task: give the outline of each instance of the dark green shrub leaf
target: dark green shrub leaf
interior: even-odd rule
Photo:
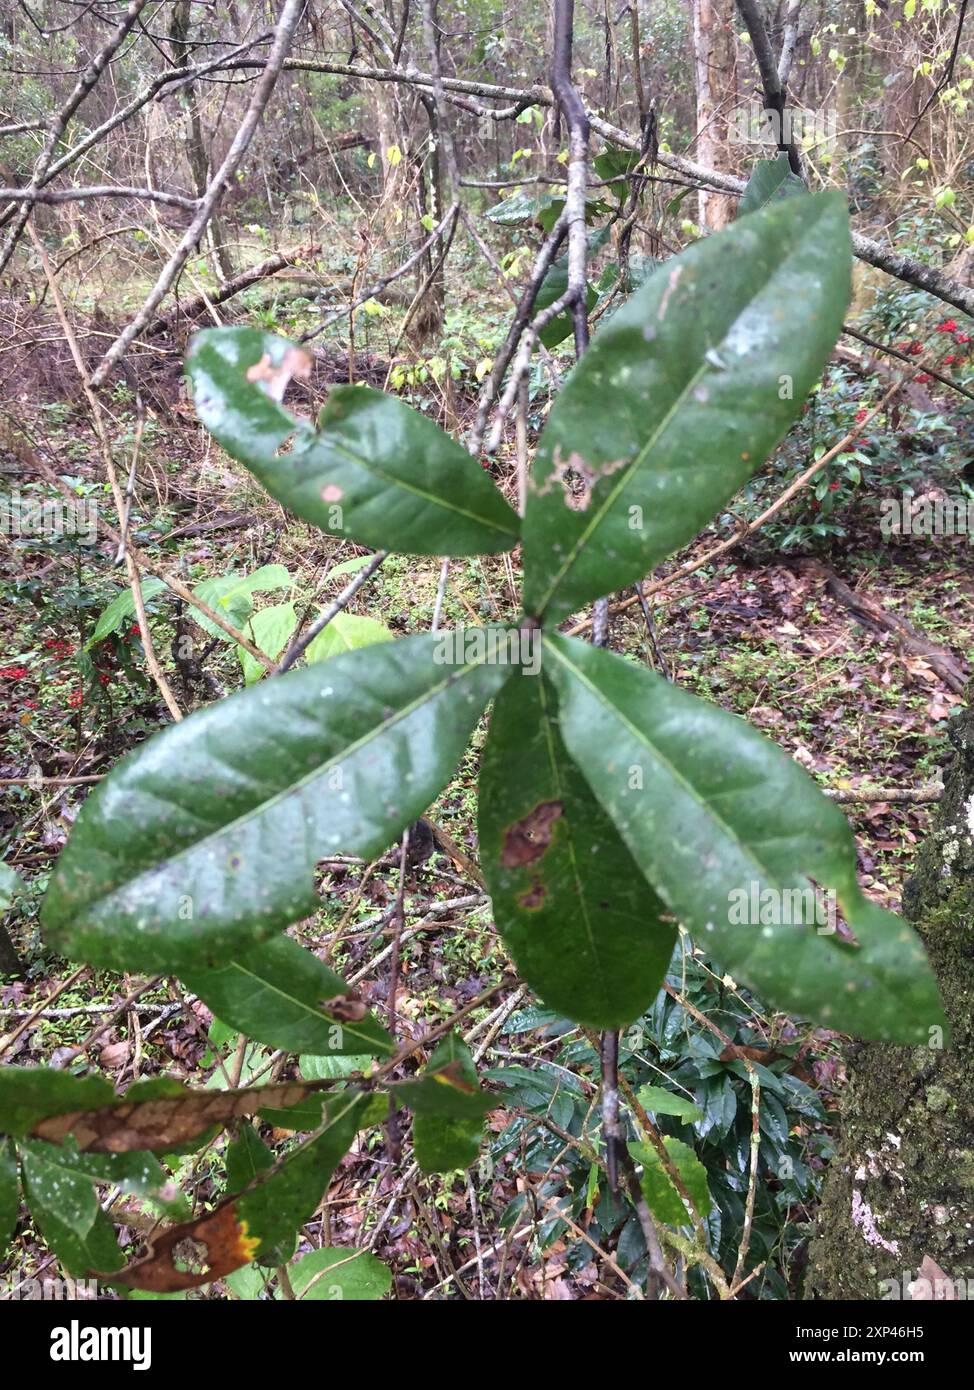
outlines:
[[[545,276],[535,301],[535,310],[539,312],[552,304],[568,290],[568,259],[563,257],[553,263]],[[571,317],[567,311],[551,321],[540,333],[540,340],[550,351],[571,334],[573,330]],[[598,301],[598,294],[591,283],[587,283],[587,306],[590,312]]]
[[[392,1040],[371,1014],[358,1004],[342,979],[290,937],[282,935],[269,940],[217,969],[181,971],[182,979],[216,1015],[254,1040],[291,1053],[384,1055],[392,1051]],[[328,1015],[326,1001],[336,1001],[337,1014]]]
[[[510,672],[500,665],[442,665],[435,660],[439,638],[424,636],[378,645],[260,683],[169,727],[125,758],[89,797],[57,865],[43,906],[47,941],[64,955],[109,968],[181,971],[220,964],[230,951],[242,953],[315,908],[314,867],[319,858],[338,850],[373,858],[425,809],[448,779],[486,702]]]
[[[907,923],[866,900],[855,879],[855,842],[843,817],[792,759],[743,721],[623,659],[577,641],[556,636],[545,641],[545,670],[557,686],[562,738],[651,884],[704,950],[769,1003],[861,1037],[908,1043],[928,1043],[930,1028],[946,1028],[935,982],[918,938]],[[843,939],[817,912],[812,884],[833,892],[858,945]],[[771,912],[754,919],[753,902],[767,891]]]
[[[559,732],[554,692],[541,675],[514,677],[497,698],[481,766],[479,804],[481,857],[497,925],[513,955],[522,977],[546,1003],[574,1020],[598,1028],[617,1028],[636,1018],[651,1004],[669,964],[677,927],[660,920],[661,905],[587,783],[565,751]]]
[[[532,467],[524,523],[525,609],[556,622],[588,601],[640,579],[670,552],[691,539],[764,460],[798,413],[836,341],[849,297],[851,253],[846,205],[841,193],[829,192],[777,204],[693,245],[654,274],[599,332],[554,403]]]
[[[800,178],[791,172],[787,155],[780,155],[774,159],[757,161],[739,203],[737,216],[742,216],[761,209],[774,200],[807,194],[808,190]]]
[[[518,538],[519,519],[478,464],[433,422],[396,398],[368,387],[333,387],[315,428],[309,420],[296,418],[279,403],[289,378],[307,372],[311,359],[303,349],[255,329],[237,327],[207,330],[195,336],[186,362],[198,416],[221,446],[253,472],[268,492],[290,510],[324,530],[375,547],[409,554],[466,555],[510,550]]]
[[[415,1158],[424,1173],[446,1172],[468,1167],[477,1160],[482,1136],[484,1114],[496,1106],[496,1100],[480,1090],[473,1057],[467,1045],[454,1034],[448,1034],[435,1049],[421,1079],[394,1087],[398,1099],[411,1106],[414,1111],[413,1136]]]

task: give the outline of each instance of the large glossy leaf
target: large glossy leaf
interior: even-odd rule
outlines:
[[[316,429],[309,420],[297,418],[279,402],[288,379],[311,364],[307,354],[278,337],[248,328],[221,328],[201,332],[192,342],[187,366],[199,418],[225,450],[248,467],[271,495],[299,516],[339,536],[399,553],[461,555],[508,550],[516,543],[520,521],[478,464],[431,420],[394,397],[367,387],[333,387]]]
[[[396,1091],[400,1099],[407,1099],[414,1110],[413,1137],[415,1156],[421,1170],[426,1173],[447,1172],[472,1165],[478,1159],[485,1113],[496,1105],[496,1100],[480,1090],[475,1064],[469,1047],[452,1032],[442,1040],[434,1051],[420,1080]]]
[[[282,935],[271,939],[219,967],[207,970],[182,970],[182,979],[216,1015],[254,1040],[293,1053],[309,1052],[319,1055],[382,1055],[392,1051],[392,1040],[363,1005],[354,1005],[345,982],[312,954],[289,937]],[[328,1014],[327,1001],[335,1001],[336,1013]]]
[[[501,665],[440,665],[434,658],[441,648],[435,635],[378,645],[253,686],[164,730],[125,758],[89,797],[58,863],[44,903],[43,919],[48,942],[67,956],[110,968],[157,971],[216,967],[314,910],[314,865],[328,853],[342,851],[370,858],[381,852],[425,809],[448,779],[486,702],[509,674]]]
[[[598,1028],[617,1028],[635,1019],[649,1006],[659,987],[672,953],[677,927],[661,920],[662,906],[583,777],[568,756],[559,734],[554,692],[542,676],[513,677],[497,699],[481,764],[479,805],[481,858],[497,925],[513,955],[520,974],[548,1005],[577,1021]]]
[[[379,1300],[392,1289],[392,1274],[388,1267],[367,1250],[353,1250],[336,1247],[325,1247],[313,1251],[301,1257],[289,1270],[292,1287],[298,1299],[346,1301]]]
[[[531,471],[524,524],[525,607],[528,614],[559,620],[586,602],[641,578],[663,557],[692,538],[762,462],[796,416],[836,342],[850,293],[850,242],[845,198],[837,192],[794,199],[765,209],[696,244],[658,270],[601,330],[554,403]]]
[[[578,641],[555,636],[545,640],[544,667],[557,687],[562,738],[652,886],[692,933],[698,945],[769,1003],[863,1037],[908,1043],[928,1042],[930,1028],[945,1026],[936,986],[920,942],[908,924],[866,900],[855,879],[855,842],[843,817],[792,759],[740,719],[701,700],[625,660]],[[846,941],[816,914],[811,884],[832,892],[859,945]],[[778,911],[756,916],[749,905],[767,889]]]

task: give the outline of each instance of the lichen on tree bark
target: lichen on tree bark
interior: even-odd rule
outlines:
[[[952,1034],[948,1047],[941,1047],[933,1030],[929,1047],[911,1048],[853,1044],[849,1051],[849,1082],[842,1099],[839,1148],[828,1175],[811,1252],[804,1296],[838,1299],[905,1299],[926,1255],[951,1279],[957,1297],[974,1282],[974,1052],[972,1046],[974,979],[974,684],[970,685],[965,709],[955,720],[951,736],[953,755],[945,776],[945,789],[904,896],[904,910],[922,936],[937,976]]]

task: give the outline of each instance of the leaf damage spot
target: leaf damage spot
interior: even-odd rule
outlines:
[[[554,824],[564,813],[564,806],[561,801],[553,800],[539,803],[529,814],[506,829],[504,833],[501,854],[502,866],[509,868],[520,867],[540,859],[551,844]]]
[[[323,502],[330,504],[339,502],[343,496],[343,489],[334,483],[330,483],[321,488],[320,495]]]
[[[337,995],[329,999],[321,1001],[321,1006],[325,1012],[342,1022],[359,1022],[364,1019],[368,1010],[365,1002],[357,991],[352,990],[344,994]]]
[[[306,380],[310,376],[312,365],[312,358],[305,350],[289,344],[278,364],[274,364],[269,353],[264,353],[258,362],[247,369],[246,380],[253,384],[260,383],[268,395],[278,403],[282,402],[288,385],[293,377]]]
[[[562,487],[566,506],[575,511],[585,512],[590,505],[595,485],[602,479],[610,476],[628,464],[629,460],[625,458],[606,462],[600,465],[592,465],[576,451],[572,451],[566,459],[562,456],[560,447],[556,446],[553,457],[553,468],[542,486],[534,488],[539,497],[545,496],[557,485]]]
[[[122,1284],[130,1288],[160,1293],[176,1292],[197,1287],[223,1277],[253,1260],[261,1241],[248,1235],[247,1221],[238,1220],[235,1204],[231,1202],[200,1218],[177,1225],[162,1233],[149,1245],[147,1255],[120,1271],[99,1275],[105,1282]],[[190,1263],[196,1268],[180,1268]]]
[[[537,911],[543,906],[547,893],[545,886],[536,878],[529,889],[517,898],[519,906],[528,911]]]

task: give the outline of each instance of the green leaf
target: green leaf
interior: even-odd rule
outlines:
[[[115,1270],[124,1263],[111,1223],[101,1208],[90,1175],[77,1167],[77,1157],[49,1145],[29,1144],[21,1148],[21,1166],[25,1193],[32,1216],[45,1240],[71,1276],[88,1275],[94,1270]]]
[[[85,644],[86,651],[120,628],[124,622],[135,615],[135,604],[131,587],[121,591],[100,615],[93,633]],[[144,604],[169,587],[162,580],[152,576],[146,576],[141,579],[140,587]]]
[[[567,257],[563,257],[553,263],[544,277],[535,302],[535,310],[539,312],[552,304],[568,290],[568,264]],[[540,340],[550,351],[571,334],[574,329],[570,313],[566,311],[551,321],[540,333]],[[598,293],[588,281],[586,289],[588,311],[592,310],[598,300]]]
[[[698,243],[658,269],[597,334],[553,405],[532,467],[524,523],[525,607],[528,614],[556,622],[591,600],[642,578],[668,553],[689,541],[765,459],[797,414],[834,346],[849,298],[851,257],[847,210],[841,193],[829,192],[775,204]]]
[[[311,642],[305,652],[305,657],[309,664],[323,661],[346,652],[360,649],[378,643],[394,640],[394,635],[383,623],[370,617],[338,613],[331,621]]]
[[[313,875],[318,859],[338,850],[371,858],[384,851],[429,804],[447,781],[485,704],[508,676],[504,665],[438,665],[439,638],[433,634],[382,644],[260,683],[169,727],[123,759],[87,800],[52,876],[42,912],[47,941],[64,955],[109,968],[157,971],[212,968],[314,911],[318,901]]]
[[[329,1185],[333,1172],[351,1144],[369,1100],[368,1096],[350,1093],[329,1103],[328,1116],[323,1130],[286,1156],[265,1180],[235,1200],[236,1217],[246,1228],[248,1238],[256,1241],[255,1257],[260,1264],[278,1264],[290,1257],[295,1233],[310,1219]]]
[[[0,912],[6,912],[10,907],[14,899],[23,889],[22,881],[14,869],[8,864],[0,862]]]
[[[261,1139],[252,1124],[244,1122],[235,1138],[228,1144],[226,1154],[226,1189],[228,1193],[238,1193],[247,1188],[274,1165],[274,1154]]]
[[[380,1299],[392,1289],[392,1275],[389,1268],[368,1251],[325,1246],[301,1257],[289,1270],[292,1288],[299,1299],[347,1301],[374,1301]]]
[[[497,925],[515,959],[520,975],[548,1005],[570,1018],[596,1028],[619,1028],[644,1012],[656,995],[672,954],[677,928],[660,920],[662,908],[609,819],[566,752],[559,733],[554,692],[541,676],[513,677],[497,699],[481,764],[479,799],[481,857]]]
[[[227,452],[247,466],[271,495],[296,514],[334,534],[403,554],[464,555],[509,550],[517,541],[520,520],[478,464],[432,421],[396,398],[366,387],[333,387],[315,429],[309,420],[293,417],[270,392],[280,395],[285,380],[308,359],[303,351],[274,336],[246,327],[207,330],[194,338],[187,361],[198,417]]]
[[[358,572],[372,562],[375,557],[371,554],[355,556],[332,567],[326,574],[323,582],[327,583],[337,578],[353,574]]]
[[[655,1147],[647,1143],[631,1143],[627,1146],[633,1158],[644,1166],[639,1181],[652,1214],[660,1221],[670,1225],[687,1225],[690,1219],[683,1200],[664,1167]],[[674,1137],[664,1136],[663,1143],[699,1215],[704,1218],[709,1215],[712,1205],[706,1170],[693,1149]]]
[[[486,214],[487,219],[500,226],[513,227],[529,225],[538,219],[539,215],[553,206],[556,201],[552,195],[547,193],[533,194],[519,188],[517,191],[488,210]],[[559,210],[564,206],[564,199],[560,199]]]
[[[620,203],[624,203],[628,196],[630,182],[625,176],[639,165],[641,158],[640,154],[634,151],[613,148],[605,151],[593,159],[593,169],[599,179],[613,181],[607,189]]]
[[[301,1076],[309,1080],[343,1079],[357,1072],[368,1072],[373,1054],[343,1054],[304,1054],[299,1057],[299,1068]]]
[[[116,1100],[114,1088],[107,1078],[96,1074],[80,1077],[53,1068],[8,1066],[0,1068],[0,1133],[16,1136],[28,1136],[38,1122],[50,1116],[91,1109],[110,1104]]]
[[[205,580],[193,590],[193,595],[218,612],[236,627],[243,628],[253,611],[253,595],[258,592],[267,592],[290,587],[292,581],[288,570],[281,564],[269,564],[261,567],[251,575],[235,575],[219,576]],[[209,618],[194,609],[194,620],[211,636],[224,641],[233,640]]]
[[[644,1085],[637,1093],[638,1101],[647,1112],[658,1114],[677,1116],[685,1123],[694,1123],[703,1118],[703,1112],[690,1100],[683,1096],[654,1085]]]
[[[842,815],[795,762],[746,723],[625,660],[578,641],[556,636],[545,640],[544,666],[557,688],[562,738],[650,883],[703,949],[772,1005],[810,1017],[831,1028],[882,1041],[927,1043],[931,1027],[946,1027],[934,979],[918,938],[905,922],[866,900],[855,879],[855,843]],[[831,891],[859,945],[850,944],[817,918],[813,884]],[[754,918],[751,902],[767,890],[777,908],[777,921]]]
[[[788,156],[783,154],[773,159],[756,162],[738,206],[738,217],[759,210],[774,201],[798,195],[806,195],[808,191],[802,180],[791,172]]]
[[[66,1272],[73,1277],[85,1277],[96,1271],[105,1273],[120,1269],[125,1263],[112,1223],[103,1211],[99,1210],[91,1227],[82,1238],[61,1221],[57,1213],[34,1198],[30,1182],[25,1175],[24,1184],[31,1215],[46,1244],[53,1250]]]
[[[314,955],[285,934],[269,940],[215,969],[184,969],[180,973],[185,984],[219,1017],[251,1039],[290,1053],[385,1055],[392,1051],[392,1040],[370,1012],[359,1020],[342,1021],[327,1012],[322,1003],[347,995],[349,986]]]
[[[473,1165],[479,1155],[484,1115],[497,1104],[496,1100],[480,1090],[473,1057],[467,1045],[454,1034],[448,1034],[435,1049],[420,1079],[393,1088],[398,1098],[414,1110],[413,1137],[415,1157],[423,1173],[447,1172]]]
[[[20,1209],[18,1172],[14,1147],[10,1140],[0,1140],[0,1259],[15,1229]]]
[[[287,602],[267,607],[252,615],[242,630],[265,655],[276,660],[283,652],[291,637],[297,622],[297,614],[293,604]],[[265,668],[245,648],[238,646],[237,651],[246,685],[255,684],[265,673]]]

